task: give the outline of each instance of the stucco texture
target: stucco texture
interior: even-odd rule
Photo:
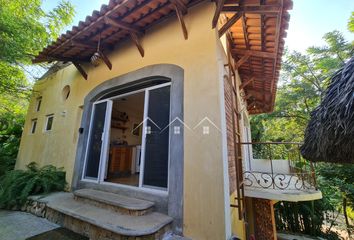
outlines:
[[[207,2],[191,8],[185,18],[186,25],[189,32],[189,40],[184,40],[181,28],[176,18],[172,18],[148,30],[142,40],[142,44],[145,50],[145,58],[141,57],[135,45],[128,41],[122,44],[108,56],[113,64],[111,72],[103,63],[97,67],[83,65],[89,76],[87,81],[79,74],[75,67],[71,65],[36,83],[34,87],[34,93],[30,103],[23,134],[16,169],[23,169],[29,162],[34,161],[42,165],[51,164],[65,169],[67,181],[71,183],[73,173],[79,128],[81,123],[82,107],[86,95],[99,84],[110,79],[150,65],[159,64],[174,64],[184,69],[184,119],[187,125],[193,127],[206,117],[220,128],[222,115],[220,105],[221,94],[219,90],[223,80],[220,76],[220,69],[224,65],[217,62],[218,49],[217,45],[218,39],[217,30],[210,27],[215,9],[215,3]],[[226,202],[224,188],[224,174],[221,131],[217,128],[210,130],[210,134],[204,136],[199,128],[185,131],[184,140],[184,221],[183,231],[184,235],[193,239],[212,240],[226,239],[225,206]],[[49,132],[43,132],[46,114],[54,114],[53,130]],[[62,90],[66,85],[70,86],[71,92],[69,97],[65,102],[62,98]],[[31,121],[34,117],[38,119],[37,132],[30,135]],[[35,111],[35,101],[38,96],[42,96],[42,106],[39,112]]]

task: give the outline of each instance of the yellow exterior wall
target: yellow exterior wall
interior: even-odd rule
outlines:
[[[194,126],[206,116],[219,127],[221,123],[220,99],[223,97],[219,91],[221,82],[220,71],[221,64],[217,62],[218,49],[217,44],[218,38],[216,30],[210,27],[215,9],[215,4],[207,1],[192,8],[184,18],[189,32],[189,40],[184,40],[181,28],[176,18],[169,19],[161,24],[150,29],[142,40],[142,44],[145,50],[145,58],[141,57],[135,46],[130,42],[123,43],[115,51],[108,55],[114,67],[111,71],[103,64],[95,68],[88,65],[84,66],[88,74],[88,81],[84,80],[77,70],[72,65],[35,84],[34,88],[35,92],[30,104],[20,148],[16,169],[23,169],[30,161],[35,161],[42,165],[50,164],[65,168],[67,175],[67,181],[71,183],[76,152],[76,148],[84,98],[91,90],[99,84],[114,77],[136,70],[149,65],[165,63],[178,65],[184,69],[184,120],[190,126]],[[207,137],[192,131],[185,131],[184,143],[184,232],[185,236],[198,240],[219,240],[226,238],[224,177],[221,131],[213,130]],[[43,133],[45,114],[55,114],[52,132]],[[61,91],[65,85],[70,85],[71,89],[70,97],[64,102],[61,96]],[[38,118],[37,132],[29,135],[32,118]],[[35,112],[35,99],[39,96],[43,97],[42,106],[40,112]]]
[[[239,219],[238,209],[230,206],[230,218],[231,230],[232,234],[242,239],[246,239],[246,227],[244,221]],[[219,40],[218,48],[218,52],[219,58],[222,62],[222,66],[219,66],[224,68],[224,74],[228,75],[228,67],[224,67],[224,64],[228,64],[228,61],[226,53],[227,49],[227,39],[225,33]],[[239,104],[238,109],[248,117],[247,109],[240,100],[241,100],[241,94],[239,88],[241,84],[241,79],[236,69],[236,85],[237,97],[239,100]],[[238,196],[236,191],[234,192],[229,192],[229,203],[231,204],[238,205],[237,201],[234,199]],[[240,129],[243,129],[244,125],[242,120],[240,123]],[[243,132],[241,130],[241,135]]]

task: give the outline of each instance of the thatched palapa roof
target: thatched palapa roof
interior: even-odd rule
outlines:
[[[331,83],[321,103],[311,114],[311,118],[306,130],[304,144],[301,149],[302,155],[307,159],[311,161],[321,161],[339,163],[354,163],[354,55],[345,65],[344,67],[335,73],[331,80]]]

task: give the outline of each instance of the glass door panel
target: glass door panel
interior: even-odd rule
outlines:
[[[93,104],[93,110],[91,122],[91,127],[89,137],[89,141],[87,149],[86,160],[86,164],[84,178],[98,181],[99,172],[101,164],[107,156],[106,152],[107,146],[107,139],[109,135],[110,117],[112,104],[110,100]]]
[[[170,119],[170,86],[149,90],[148,92],[147,117],[145,125],[145,146],[143,180],[142,186],[149,186],[161,188],[167,188],[168,176],[169,145],[169,128],[164,128],[169,125]]]

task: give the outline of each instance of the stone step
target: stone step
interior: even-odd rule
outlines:
[[[81,189],[74,192],[75,199],[84,202],[89,203],[98,207],[110,209],[117,212],[124,214],[140,216],[152,212],[155,203],[149,201],[133,198],[113,193],[107,192],[91,189]]]
[[[171,217],[160,213],[154,212],[141,216],[135,216],[122,214],[106,209],[95,206],[91,204],[75,200],[72,193],[59,193],[45,199],[47,212],[46,216],[48,219],[73,231],[83,235],[88,236],[93,239],[101,239],[102,236],[109,236],[113,239],[123,236],[128,237],[143,237],[140,239],[162,239],[163,234],[168,231],[170,225],[173,220]],[[101,235],[101,237],[97,237],[96,234]]]

